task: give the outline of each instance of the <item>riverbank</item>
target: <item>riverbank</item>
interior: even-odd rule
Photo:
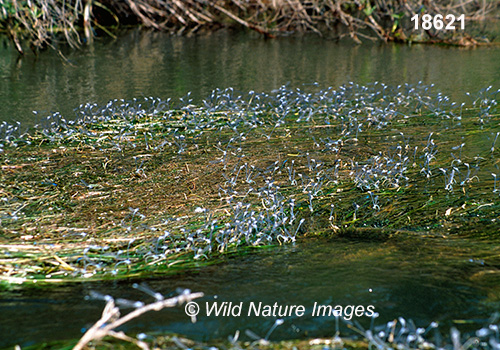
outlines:
[[[226,27],[242,28],[256,32],[266,38],[311,32],[330,39],[348,38],[357,43],[364,41],[391,41],[405,43],[428,43],[463,46],[475,46],[489,43],[493,39],[484,31],[477,33],[473,28],[475,23],[489,19],[498,19],[498,1],[485,1],[480,4],[440,1],[405,3],[394,1],[291,1],[245,1],[225,0],[213,1],[191,0],[186,1],[164,0],[133,1],[121,2],[108,0],[102,1],[54,1],[38,0],[25,2],[0,2],[0,30],[8,35],[19,53],[23,54],[28,46],[36,52],[47,47],[57,48],[59,42],[64,42],[75,48],[92,41],[97,35],[113,36],[117,28],[132,25],[189,36],[204,31],[211,31]],[[418,25],[419,19],[414,16],[431,15],[431,27]]]

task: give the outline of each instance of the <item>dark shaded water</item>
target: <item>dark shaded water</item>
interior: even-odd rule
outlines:
[[[444,331],[457,320],[476,319],[479,324],[500,307],[499,300],[494,297],[499,288],[491,288],[491,279],[482,279],[483,272],[499,273],[498,267],[485,266],[480,257],[494,255],[497,248],[490,243],[477,244],[473,249],[467,240],[455,239],[410,238],[383,242],[371,242],[340,240],[328,241],[307,241],[296,245],[230,260],[220,265],[208,267],[179,276],[168,276],[146,282],[151,288],[166,295],[180,287],[203,292],[207,296],[198,301],[202,308],[197,323],[191,324],[182,307],[149,313],[140,318],[125,329],[137,332],[168,331],[181,333],[196,339],[223,339],[239,330],[249,329],[263,337],[275,322],[275,317],[245,317],[250,302],[284,305],[303,305],[307,311],[300,317],[285,317],[285,322],[272,334],[271,339],[330,336],[335,333],[335,317],[312,316],[314,302],[324,305],[372,305],[380,315],[375,324],[382,324],[403,315],[414,320],[417,326],[427,327],[431,321],[439,321]],[[0,346],[30,343],[47,339],[78,338],[83,328],[88,327],[99,318],[104,301],[83,299],[92,291],[133,300],[151,301],[152,298],[132,288],[132,280],[118,283],[96,284],[82,284],[46,290],[21,291],[4,294],[0,303]],[[206,301],[211,306],[214,301],[230,301],[234,304],[243,302],[243,315],[239,317],[206,316]],[[352,317],[366,327],[371,323],[369,317]],[[344,335],[351,334],[344,325],[341,329]]]
[[[54,51],[45,52],[37,58],[31,55],[21,59],[4,38],[0,49],[0,120],[31,122],[34,110],[52,112],[59,111],[68,118],[79,104],[90,102],[104,103],[115,98],[129,99],[142,96],[178,99],[190,91],[195,99],[203,98],[216,88],[232,87],[242,90],[269,91],[287,83],[294,87],[317,82],[323,87],[336,86],[352,81],[362,84],[378,81],[396,85],[421,81],[427,84],[435,84],[444,93],[457,100],[463,99],[466,91],[475,92],[484,87],[500,82],[500,47],[468,49],[418,45],[410,46],[375,44],[355,45],[347,42],[338,43],[313,36],[267,40],[249,35],[220,32],[204,36],[190,38],[169,36],[165,34],[132,31],[114,41],[108,39],[77,51],[63,51],[69,62],[65,63]]]

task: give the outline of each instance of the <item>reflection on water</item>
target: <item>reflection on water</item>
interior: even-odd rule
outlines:
[[[361,83],[368,83],[376,80],[395,85],[407,82],[435,83],[442,91],[460,101],[466,91],[476,91],[488,85],[498,86],[500,79],[500,48],[461,49],[425,46],[367,45],[358,46],[327,41],[313,36],[267,40],[247,35],[224,32],[193,38],[172,37],[161,33],[131,32],[115,41],[105,40],[80,51],[65,52],[70,63],[65,63],[53,52],[45,52],[37,58],[28,56],[20,60],[11,48],[0,47],[0,120],[30,121],[32,110],[60,111],[67,116],[79,103],[92,102],[104,103],[113,98],[129,99],[140,96],[181,97],[191,90],[195,99],[203,97],[213,89],[231,86],[241,90],[269,91],[288,82],[294,88],[316,81],[322,86],[337,86],[351,80]],[[313,303],[337,305],[374,305],[381,324],[398,316],[410,317],[421,327],[433,321],[449,322],[455,319],[484,319],[500,306],[498,247],[490,242],[471,242],[464,239],[411,239],[380,242],[346,241],[312,241],[228,261],[224,264],[205,268],[179,276],[162,277],[148,282],[153,289],[166,294],[180,287],[206,293],[205,301],[212,302],[216,294],[219,301],[277,303],[281,305],[305,305],[306,316],[286,319],[271,338],[329,336],[334,333],[335,321],[330,317],[311,317]],[[97,320],[103,307],[103,302],[83,300],[92,290],[122,298],[147,300],[146,296],[131,288],[131,281],[117,283],[68,285],[50,290],[24,290],[3,294],[0,300],[0,346],[80,336],[82,327],[87,327]],[[135,322],[134,331],[171,330],[199,339],[224,338],[238,330],[250,329],[262,337],[271,327],[275,319],[241,317],[232,319],[200,315],[198,323],[192,324],[181,308],[149,314]],[[491,140],[475,142],[479,136],[473,133],[466,142],[479,149],[489,149]],[[370,320],[359,319],[365,326]]]
[[[341,85],[351,80],[361,84],[380,81],[390,84],[414,83],[421,80],[427,84],[435,83],[440,90],[456,99],[461,99],[466,91],[475,91],[500,81],[500,48],[487,48],[467,49],[417,45],[412,47],[396,45],[374,44],[355,45],[349,42],[336,43],[313,36],[268,40],[242,33],[219,32],[191,38],[170,36],[166,34],[133,31],[115,40],[105,39],[81,50],[64,52],[69,62],[65,62],[53,51],[44,52],[36,58],[31,55],[20,59],[5,38],[0,48],[0,120],[30,120],[33,110],[46,111],[58,111],[70,117],[74,108],[82,103],[92,102],[103,103],[115,98],[129,99],[142,96],[179,98],[191,90],[195,99],[204,97],[215,88],[233,87],[240,90],[270,91],[288,82],[294,88],[317,81],[322,87]]]
[[[350,241],[341,239],[304,242],[295,247],[286,247],[230,260],[223,264],[204,268],[181,276],[170,276],[148,281],[149,286],[165,295],[180,287],[204,292],[206,296],[200,303],[202,307],[197,324],[192,324],[181,308],[150,313],[135,321],[132,331],[174,331],[198,339],[211,339],[224,338],[238,330],[250,329],[263,337],[274,323],[275,318],[242,317],[206,317],[205,302],[222,301],[243,302],[246,311],[250,302],[284,305],[305,305],[305,316],[285,318],[285,323],[274,332],[271,339],[331,336],[335,333],[335,319],[331,317],[315,317],[311,315],[314,302],[325,305],[373,305],[380,316],[376,324],[381,324],[402,315],[413,319],[418,326],[426,326],[432,321],[442,321],[445,327],[450,326],[450,320],[463,319],[486,319],[499,305],[493,296],[495,290],[478,276],[487,271],[499,271],[491,266],[485,266],[481,258],[492,254],[496,248],[490,243],[472,245],[463,239],[393,239],[383,242]],[[132,288],[132,281],[116,283],[66,286],[52,291],[43,290],[16,292],[5,295],[0,303],[0,346],[37,341],[81,336],[81,327],[87,327],[97,320],[104,305],[102,301],[85,301],[84,297],[92,290],[122,298],[147,301],[148,296]],[[369,327],[369,318],[356,318],[364,327]]]

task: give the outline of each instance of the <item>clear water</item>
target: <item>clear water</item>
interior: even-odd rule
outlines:
[[[148,286],[166,296],[178,287],[205,292],[205,297],[199,301],[201,308],[197,323],[192,324],[181,307],[148,313],[127,326],[125,330],[136,332],[170,331],[180,333],[199,340],[224,339],[238,330],[243,332],[248,329],[263,337],[276,321],[273,317],[247,317],[245,312],[252,301],[272,305],[303,305],[306,310],[304,317],[284,317],[285,322],[272,335],[270,339],[277,339],[333,336],[336,329],[334,317],[312,316],[314,302],[323,305],[373,305],[380,315],[375,324],[383,324],[400,316],[410,318],[419,326],[425,327],[437,320],[445,330],[461,320],[474,320],[480,326],[500,305],[498,286],[491,288],[492,278],[482,278],[484,272],[498,271],[499,266],[485,265],[481,257],[498,254],[497,247],[489,242],[478,243],[474,246],[466,239],[451,239],[447,240],[416,237],[375,242],[338,239],[332,240],[307,240],[296,245],[231,259],[224,263],[176,276],[167,276],[146,281]],[[42,340],[76,338],[99,318],[105,302],[98,300],[84,300],[91,291],[131,300],[154,301],[150,296],[132,288],[133,280],[109,283],[71,285],[49,289],[15,291],[4,294],[0,303],[0,346],[19,344],[25,345]],[[243,303],[243,315],[239,317],[206,317],[206,303],[212,306],[213,301]],[[365,327],[369,327],[371,318],[366,317],[352,317]],[[345,335],[353,334],[341,322],[341,332]]]
[[[293,87],[304,88],[303,84],[319,83],[321,87],[336,86],[352,81],[362,84],[377,81],[395,85],[422,81],[427,84],[434,84],[444,93],[456,100],[464,99],[467,91],[474,92],[500,81],[500,47],[469,49],[419,45],[410,46],[377,44],[354,45],[349,42],[338,43],[311,36],[265,40],[257,36],[222,32],[191,38],[170,36],[160,33],[131,31],[115,40],[104,39],[79,51],[62,50],[68,61],[63,60],[54,51],[47,51],[37,57],[31,54],[21,59],[5,38],[0,46],[0,120],[21,121],[28,125],[34,123],[32,111],[59,111],[69,119],[73,114],[73,109],[82,103],[104,103],[115,98],[131,99],[135,97],[146,96],[177,99],[191,92],[193,97],[198,100],[208,95],[213,89],[231,87],[241,90],[270,91],[288,83]]]
[[[79,104],[90,102],[104,103],[113,98],[129,99],[140,96],[154,96],[177,99],[191,91],[194,99],[198,101],[215,88],[233,87],[240,90],[270,91],[284,84],[302,88],[316,82],[322,87],[339,85],[351,81],[362,83],[380,81],[390,84],[423,82],[433,84],[456,100],[463,100],[467,91],[473,92],[490,85],[500,87],[500,48],[461,49],[430,46],[406,46],[370,44],[360,46],[328,41],[312,36],[266,40],[250,35],[221,32],[199,37],[186,38],[132,31],[114,40],[103,40],[80,51],[63,51],[69,62],[62,61],[54,52],[45,52],[38,57],[30,55],[20,59],[5,39],[0,51],[0,120],[21,121],[27,125],[35,123],[32,111],[59,111],[68,118]],[[498,247],[494,240],[412,238],[386,241],[305,241],[293,246],[232,259],[225,263],[176,276],[169,276],[147,281],[153,289],[166,294],[180,287],[203,292],[207,295],[200,303],[213,302],[215,294],[220,301],[277,303],[281,305],[303,304],[307,311],[304,317],[289,318],[272,334],[271,339],[329,336],[335,333],[335,320],[330,317],[311,317],[313,303],[336,305],[373,305],[380,316],[376,323],[382,323],[400,316],[413,319],[418,326],[426,326],[432,321],[439,321],[448,326],[461,319],[483,320],[500,307]],[[84,300],[91,290],[117,297],[147,301],[148,297],[131,287],[133,280],[103,284],[79,284],[47,289],[11,291],[0,296],[0,347],[17,344],[26,345],[48,340],[80,337],[82,331],[98,319],[104,302]],[[196,324],[191,324],[183,308],[148,314],[130,326],[135,331],[173,331],[198,339],[222,339],[238,330],[250,329],[263,337],[271,327],[275,318],[240,317],[236,318],[207,317],[201,314]],[[369,326],[370,319],[358,318],[363,325]]]

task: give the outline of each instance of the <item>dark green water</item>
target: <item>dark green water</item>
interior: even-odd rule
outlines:
[[[500,263],[491,257],[498,256],[498,247],[490,242],[471,242],[465,239],[415,238],[375,242],[348,240],[309,240],[296,245],[230,260],[220,265],[205,268],[178,276],[170,276],[146,281],[152,289],[167,295],[179,287],[204,292],[206,296],[199,301],[201,308],[197,323],[192,324],[181,307],[146,314],[124,329],[133,332],[174,331],[200,340],[223,339],[239,330],[243,332],[248,329],[263,337],[275,322],[275,317],[247,317],[245,312],[239,317],[206,317],[206,303],[223,302],[243,303],[243,310],[247,311],[250,302],[284,305],[304,305],[306,312],[302,317],[284,317],[284,324],[275,330],[270,339],[277,339],[333,336],[336,328],[334,317],[312,316],[314,302],[323,305],[354,305],[373,306],[380,315],[375,324],[381,325],[400,316],[413,320],[418,326],[425,327],[432,321],[440,322],[444,334],[451,325],[461,325],[460,320],[474,320],[472,327],[479,327],[496,310],[500,308],[499,288],[494,286],[500,273]],[[132,300],[152,301],[151,297],[132,288],[132,280],[118,283],[82,284],[57,288],[53,290],[34,290],[5,293],[0,304],[0,346],[27,344],[46,339],[76,338],[81,336],[81,328],[90,327],[99,317],[105,302],[83,299],[92,291]],[[352,317],[368,329],[370,317]],[[352,335],[342,323],[341,334]]]
[[[339,85],[351,81],[363,84],[378,81],[394,85],[421,81],[435,86],[459,102],[467,91],[473,92],[490,85],[500,88],[500,48],[459,49],[430,46],[404,46],[371,44],[359,46],[322,40],[313,36],[267,40],[242,34],[220,33],[194,38],[170,37],[164,34],[131,32],[116,40],[105,40],[80,51],[63,51],[70,63],[64,62],[54,52],[45,52],[37,58],[29,55],[21,59],[6,43],[0,50],[0,120],[21,121],[27,125],[35,123],[31,111],[58,111],[71,118],[73,108],[88,102],[106,103],[109,99],[148,96],[179,98],[191,90],[194,100],[200,100],[215,88],[233,87],[240,90],[269,91],[285,84],[306,89],[315,81],[322,87]],[[306,316],[285,318],[285,323],[274,332],[271,339],[329,336],[335,333],[335,320],[330,317],[315,317],[311,315],[314,302],[331,305],[373,305],[380,316],[376,323],[382,324],[399,316],[414,320],[417,325],[425,327],[432,321],[440,321],[447,327],[462,319],[481,321],[500,308],[500,267],[498,246],[494,239],[483,241],[463,239],[412,239],[380,242],[332,240],[301,242],[294,246],[230,260],[226,263],[181,275],[147,281],[153,289],[166,294],[180,287],[203,292],[207,295],[200,303],[213,302],[216,294],[219,301],[277,303],[281,305],[305,305]],[[122,298],[147,300],[146,296],[131,288],[132,281],[107,284],[85,284],[45,290],[20,290],[2,294],[0,301],[0,347],[18,344],[27,345],[45,340],[80,337],[81,329],[89,326],[99,318],[103,302],[83,300],[92,290]],[[174,331],[199,339],[224,338],[238,330],[250,329],[263,337],[271,327],[275,318],[237,317],[205,317],[203,308],[197,324],[191,324],[182,308],[149,314],[134,324],[134,331]],[[358,318],[367,327],[369,318]]]
[[[311,36],[265,40],[259,37],[223,32],[191,38],[169,36],[165,34],[133,31],[115,40],[105,39],[79,51],[62,50],[69,62],[64,61],[53,51],[44,52],[37,58],[31,53],[21,59],[5,38],[0,46],[0,120],[21,121],[31,125],[34,111],[59,111],[68,118],[73,115],[73,109],[82,103],[104,103],[115,98],[129,99],[144,96],[178,99],[190,92],[195,99],[206,97],[213,89],[231,87],[245,91],[251,90],[268,92],[285,84],[295,87],[317,82],[323,87],[336,86],[352,81],[362,84],[377,81],[395,85],[422,81],[427,84],[434,84],[444,93],[456,100],[462,100],[466,91],[474,92],[500,81],[500,47],[469,49],[419,45],[409,46],[377,44],[354,45],[349,42],[338,43]]]

